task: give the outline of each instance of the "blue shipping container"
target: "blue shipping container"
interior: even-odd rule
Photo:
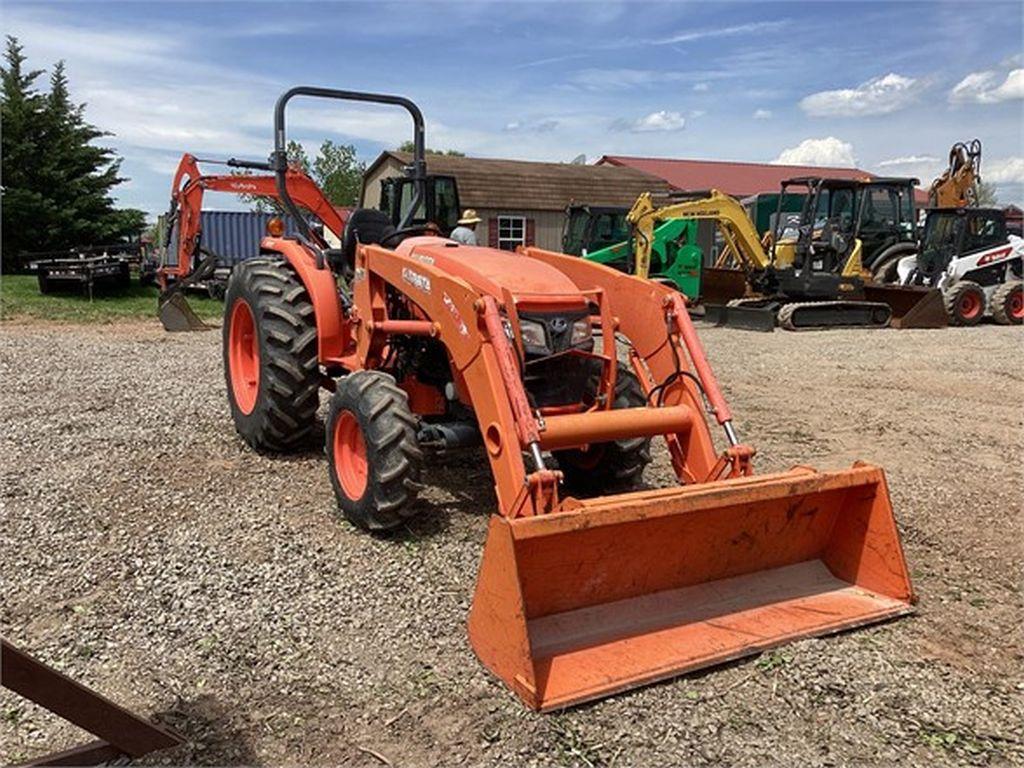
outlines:
[[[201,211],[201,233],[200,246],[218,256],[217,267],[232,267],[239,262],[259,255],[260,242],[266,235],[267,222],[277,214],[240,211]],[[166,256],[166,263],[170,265],[177,263],[177,230],[172,233]],[[286,235],[293,235],[298,232],[292,217],[284,217]]]

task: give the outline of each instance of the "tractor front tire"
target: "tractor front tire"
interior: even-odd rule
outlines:
[[[991,309],[993,318],[997,323],[1005,325],[1020,325],[1024,319],[1024,284],[1020,281],[1010,281],[1002,284],[994,291],[991,301]]]
[[[423,456],[417,441],[417,419],[410,410],[406,393],[397,386],[393,377],[378,371],[363,370],[352,373],[341,379],[331,400],[326,432],[326,450],[329,475],[339,509],[352,524],[364,530],[385,531],[397,528],[416,513],[415,499],[419,490]]]
[[[651,460],[649,437],[635,437],[615,441],[593,444],[585,451],[577,449],[555,451],[554,455],[563,474],[565,487],[570,494],[583,497],[587,497],[634,489],[641,483],[644,470]],[[642,407],[647,404],[645,393],[635,375],[620,364],[617,370],[614,409]],[[591,390],[596,393],[600,380],[601,366],[595,366],[595,372],[591,379]]]
[[[967,280],[962,280],[955,283],[944,292],[944,304],[950,324],[960,326],[975,326],[981,321],[985,313],[986,299],[983,289],[977,283]]]
[[[246,261],[234,270],[226,292],[223,331],[223,359],[230,408],[237,431],[250,446],[261,452],[291,453],[309,447],[316,424],[320,381],[316,325],[313,306],[304,286],[292,268],[282,259],[259,258]]]

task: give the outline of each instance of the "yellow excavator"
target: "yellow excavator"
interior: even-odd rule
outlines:
[[[980,175],[982,149],[980,140],[976,139],[969,142],[957,142],[951,147],[948,166],[940,176],[934,180],[929,190],[929,208],[938,208],[976,207],[978,203],[978,188],[981,180]]]
[[[933,327],[944,322],[940,297],[925,291],[871,285],[871,274],[863,262],[864,245],[859,228],[850,223],[863,220],[864,189],[876,182],[850,182],[811,177],[787,180],[783,191],[797,185],[807,190],[804,208],[800,214],[777,213],[773,230],[762,240],[738,200],[717,190],[693,193],[662,207],[656,206],[650,194],[641,195],[626,218],[634,229],[635,273],[640,276],[648,275],[653,229],[664,220],[679,218],[714,221],[723,249],[714,268],[705,267],[701,279],[706,318],[712,322],[758,330],[771,330],[777,325],[788,330],[847,327],[887,327],[896,315],[898,327]],[[894,179],[878,183],[894,186]]]

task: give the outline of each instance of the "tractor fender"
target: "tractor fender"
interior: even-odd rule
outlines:
[[[350,336],[334,273],[328,267],[318,268],[315,257],[306,246],[294,239],[271,237],[265,237],[261,242],[261,250],[279,254],[292,266],[305,287],[313,306],[318,340],[318,356],[320,364],[340,363],[349,344]]]

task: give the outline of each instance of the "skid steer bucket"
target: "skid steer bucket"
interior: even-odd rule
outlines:
[[[846,471],[822,473],[801,467],[784,473],[580,501],[576,508],[548,515],[510,519],[496,515],[491,521],[469,625],[471,643],[481,660],[535,710],[556,709],[768,649],[799,638],[827,634],[910,612],[912,593],[883,474],[880,468],[859,464]]]
[[[175,288],[171,288],[167,293],[162,294],[158,300],[158,316],[165,330],[170,332],[210,330],[212,327],[201,320],[188,303],[183,293]]]
[[[891,327],[903,329],[930,329],[947,327],[948,319],[943,300],[942,292],[937,289],[919,286],[901,286],[866,283],[864,287],[865,300],[871,302],[880,302],[888,304],[892,310]]]

